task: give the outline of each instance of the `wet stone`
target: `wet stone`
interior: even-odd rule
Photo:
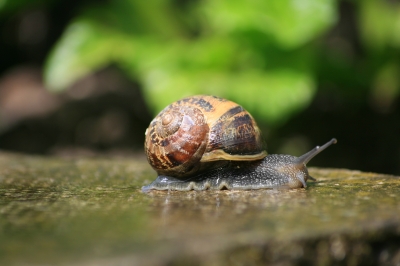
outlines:
[[[285,265],[308,264],[329,265],[333,263],[341,263],[351,265],[400,265],[400,177],[346,170],[310,168],[310,173],[318,182],[308,182],[307,189],[285,190],[158,192],[142,193],[140,188],[154,180],[156,176],[143,157],[131,158],[64,159],[0,153],[0,265],[169,265],[180,264],[187,265]]]

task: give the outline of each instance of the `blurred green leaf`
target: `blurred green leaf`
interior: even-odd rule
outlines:
[[[360,7],[359,10],[360,14],[359,18],[359,22],[361,30],[361,35],[367,48],[378,51],[382,51],[386,48],[391,47],[400,47],[400,3],[393,1],[364,0],[358,2]]]
[[[122,32],[127,34],[142,35],[150,34],[155,36],[170,37],[176,38],[184,34],[183,28],[176,16],[175,9],[172,8],[170,1],[160,0],[145,1],[131,0],[113,0],[106,5],[92,6],[84,10],[80,17],[85,19],[89,19],[96,22],[104,27],[111,28],[116,31]]]
[[[263,118],[266,123],[277,125],[283,124],[291,115],[304,108],[310,103],[316,90],[313,78],[309,73],[299,72],[288,69],[278,69],[273,71],[261,72],[258,70],[248,71],[242,74],[233,76],[230,80],[230,87],[226,94],[228,98],[234,99],[239,102],[254,115]]]
[[[280,124],[297,111],[307,106],[315,93],[316,87],[313,74],[315,52],[312,42],[306,47],[305,44],[315,38],[334,23],[336,18],[335,2],[331,0],[321,0],[317,1],[305,0],[300,2],[292,0],[240,2],[236,0],[232,1],[195,1],[189,6],[178,5],[173,1],[160,0],[149,2],[133,0],[117,0],[103,6],[97,5],[86,10],[70,24],[48,58],[45,74],[46,85],[53,91],[59,91],[67,87],[80,78],[111,63],[119,65],[130,76],[141,83],[146,101],[153,110],[157,112],[173,101],[186,96],[196,94],[213,94],[239,102],[257,116],[261,117],[271,124]]]
[[[125,53],[125,45],[129,45],[122,36],[117,33],[105,29],[100,27],[95,23],[87,20],[77,20],[69,26],[49,57],[45,70],[45,81],[49,89],[55,91],[59,91],[70,85],[78,79],[112,62],[117,58]]]
[[[206,17],[206,23],[210,24],[211,30],[221,34],[227,34],[242,31],[256,30],[262,32],[283,47],[288,48],[294,48],[302,45],[316,37],[334,24],[336,20],[336,1],[332,0],[304,0],[300,1],[292,0],[274,0],[270,1],[256,0],[244,2],[237,0],[222,0],[216,1],[210,0],[204,2],[203,10]]]
[[[127,57],[124,58],[127,64],[134,65],[140,73],[153,70],[158,68],[178,70],[179,69],[191,70],[193,71],[206,69],[210,70],[227,69],[231,68],[234,64],[238,57],[236,53],[239,48],[236,44],[229,40],[218,38],[206,38],[200,39],[194,42],[188,41],[171,41],[166,46],[162,39],[142,38],[137,41],[137,50],[133,53],[131,58]]]
[[[284,122],[290,115],[309,104],[315,92],[315,85],[309,68],[301,67],[304,58],[297,53],[293,55],[286,54],[285,59],[279,61],[279,67],[269,70],[263,68],[269,60],[273,61],[277,59],[272,55],[278,52],[274,50],[267,52],[264,58],[258,58],[251,50],[247,51],[236,42],[227,38],[204,38],[195,42],[174,42],[164,48],[163,43],[154,39],[140,40],[141,45],[137,45],[135,51],[131,54],[132,58],[124,57],[126,71],[134,75],[139,73],[139,78],[144,88],[144,94],[148,103],[156,113],[172,102],[180,98],[196,94],[214,94],[234,100],[248,106],[248,110],[257,116],[261,117],[271,124],[278,124]]]
[[[163,69],[155,69],[148,74],[147,78],[144,82],[146,89],[144,92],[147,100],[157,113],[167,105],[176,100],[183,97],[198,94],[207,94],[218,95],[238,102],[242,105],[254,115],[264,119],[267,123],[277,125],[285,122],[292,114],[308,105],[312,99],[316,89],[314,82],[310,74],[284,69],[266,72],[255,69],[244,72],[240,72],[202,71],[192,71],[182,70],[170,71]]]

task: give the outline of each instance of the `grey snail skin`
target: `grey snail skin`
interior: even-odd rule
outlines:
[[[275,154],[267,155],[265,144],[262,139],[260,131],[252,116],[239,105],[231,101],[213,96],[199,95],[182,99],[169,105],[155,117],[146,131],[145,150],[148,161],[158,175],[155,181],[141,189],[144,193],[153,190],[176,190],[180,191],[199,190],[219,190],[224,189],[241,190],[275,188],[298,188],[305,187],[308,179],[314,180],[308,173],[306,165],[313,157],[337,141],[333,139],[322,146],[318,146],[307,153],[299,157],[281,154]]]

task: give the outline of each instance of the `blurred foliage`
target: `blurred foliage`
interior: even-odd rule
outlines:
[[[106,5],[90,6],[71,22],[49,57],[45,73],[46,83],[51,90],[58,91],[63,89],[85,75],[109,64],[117,64],[136,80],[142,84],[146,100],[151,108],[157,112],[176,99],[193,94],[213,94],[228,98],[239,102],[253,113],[271,123],[283,121],[296,111],[307,106],[311,101],[316,90],[316,84],[314,74],[316,47],[315,39],[330,28],[336,22],[336,9],[335,2],[331,0],[305,0],[301,2],[289,0],[269,1],[186,1],[182,2],[159,0],[146,2],[134,0],[111,1]]]
[[[351,97],[367,97],[377,109],[383,111],[388,110],[399,93],[400,3],[394,1],[374,0],[349,1],[356,6],[358,34],[361,52],[353,49],[345,39],[329,39],[329,34],[338,26],[339,2],[332,0],[274,0],[270,1],[256,0],[249,1],[227,0],[156,0],[150,1],[128,0],[115,0],[107,2],[85,5],[80,13],[70,23],[48,57],[45,69],[45,82],[51,91],[61,91],[86,75],[112,64],[117,65],[142,86],[145,99],[155,114],[177,98],[195,94],[213,94],[239,102],[252,113],[271,125],[278,125],[309,105],[319,88],[329,86],[334,79],[338,90]],[[19,5],[37,2],[51,4],[51,0],[0,0],[0,11],[15,8]]]

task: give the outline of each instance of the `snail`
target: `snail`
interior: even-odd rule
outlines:
[[[300,157],[281,154],[274,154],[268,155],[258,127],[252,116],[241,106],[231,101],[214,96],[198,95],[179,100],[169,105],[152,120],[145,134],[145,150],[148,161],[158,175],[155,181],[141,189],[144,193],[153,190],[174,190],[185,191],[192,190],[251,189],[274,188],[298,188],[305,187],[308,179],[314,180],[308,173],[306,165],[314,156],[331,145],[336,143],[336,139],[333,139],[322,146],[318,146]]]

